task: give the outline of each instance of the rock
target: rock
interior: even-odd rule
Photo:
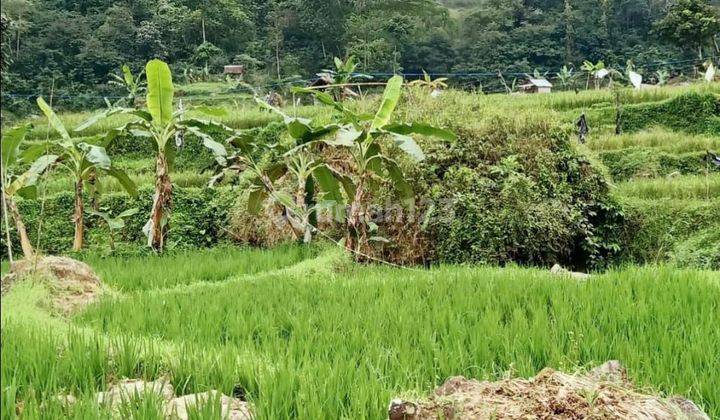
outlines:
[[[66,408],[70,407],[77,403],[76,397],[71,394],[61,394],[56,395],[52,397],[47,401],[43,401],[41,404],[41,409],[46,409],[49,403],[58,403],[61,407]]]
[[[390,420],[405,420],[414,419],[418,412],[418,408],[416,404],[411,402],[404,401],[401,399],[393,399],[390,404],[388,408],[388,415]]]
[[[108,404],[111,408],[115,408],[123,402],[132,399],[141,397],[150,393],[154,393],[166,401],[171,401],[174,397],[174,390],[168,379],[162,379],[150,382],[134,379],[126,379],[112,386],[105,392],[100,392],[96,394],[96,400],[98,404]]]
[[[84,263],[67,257],[48,256],[38,257],[32,259],[16,261],[11,266],[9,272],[0,280],[2,294],[7,293],[15,283],[29,277],[33,276],[49,280],[51,287],[51,292],[53,307],[63,313],[68,314],[77,310],[94,301],[102,291],[102,283],[91,267]]]
[[[455,376],[447,380],[442,386],[438,387],[435,391],[435,395],[440,396],[445,396],[453,394],[460,392],[469,392],[474,390],[481,386],[481,382],[474,379],[469,380],[462,376]]]
[[[627,373],[625,368],[619,360],[611,360],[593,369],[589,372],[588,376],[599,381],[615,382],[620,383],[627,381]]]
[[[169,401],[166,406],[165,413],[166,417],[179,420],[189,420],[188,407],[200,405],[210,402],[214,403],[219,400],[222,419],[237,420],[251,420],[253,417],[248,403],[236,398],[229,397],[215,390],[211,390],[203,393],[191,394],[175,398]]]
[[[570,277],[577,280],[586,280],[590,278],[590,274],[583,273],[579,272],[573,272],[564,268],[558,264],[555,264],[550,270],[551,273],[556,275]]]
[[[59,394],[54,397],[56,401],[58,401],[61,405],[65,406],[69,406],[74,405],[77,401],[76,397],[70,394]]]

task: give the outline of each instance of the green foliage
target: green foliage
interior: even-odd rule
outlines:
[[[539,121],[523,121],[522,125],[507,119],[496,119],[479,128],[457,128],[458,141],[447,144],[440,143],[427,145],[425,166],[414,171],[416,178],[434,204],[428,216],[430,242],[434,244],[437,260],[448,262],[477,262],[503,264],[511,261],[547,265],[557,262],[578,267],[598,267],[608,264],[621,246],[618,235],[623,219],[622,210],[610,196],[604,174],[589,160],[573,148],[568,131],[550,127]]]
[[[37,100],[38,105],[47,118],[51,126],[61,137],[57,144],[63,152],[56,159],[61,166],[70,172],[76,183],[81,183],[101,172],[118,180],[128,193],[132,195],[136,194],[136,187],[125,172],[113,166],[105,148],[113,140],[112,136],[90,138],[85,141],[79,142],[71,138],[65,126],[49,105],[40,96]]]
[[[674,130],[692,133],[704,133],[720,135],[719,125],[717,120],[720,116],[720,97],[712,94],[689,93],[658,103],[630,105],[624,107],[623,120],[623,130],[634,131],[654,126],[663,126]]]
[[[666,16],[656,24],[656,30],[667,39],[682,47],[689,47],[698,49],[698,54],[702,59],[704,47],[712,51],[713,42],[718,42],[714,39],[720,31],[720,11],[707,0],[680,0],[670,6]]]
[[[333,108],[337,113],[336,122],[320,126],[313,126],[311,120],[289,116],[269,104],[259,103],[272,111],[282,115],[290,136],[295,139],[298,146],[290,151],[289,155],[317,151],[318,146],[329,147],[349,154],[352,160],[352,166],[349,171],[345,165],[318,164],[323,175],[317,180],[320,187],[326,188],[325,197],[341,198],[340,185],[344,188],[349,208],[345,245],[348,250],[361,253],[367,251],[369,239],[388,240],[375,236],[368,239],[368,232],[374,228],[366,216],[366,206],[374,197],[378,189],[377,179],[389,181],[405,206],[412,206],[414,202],[414,193],[398,163],[390,155],[383,139],[389,139],[411,160],[416,163],[423,161],[425,157],[422,150],[417,144],[411,134],[434,136],[448,140],[455,140],[455,134],[445,129],[422,123],[391,124],[394,112],[401,98],[404,79],[396,74],[387,82],[379,105],[374,114],[357,114],[353,110],[334,100],[329,94],[309,89],[299,89],[295,91],[313,94],[320,102]],[[342,202],[334,201],[334,206],[342,205]]]
[[[148,85],[147,92],[147,105],[148,111],[152,117],[153,123],[163,128],[170,122],[173,112],[173,100],[174,90],[171,73],[168,65],[160,60],[152,60],[147,63],[146,67],[147,81]],[[160,148],[164,148],[165,144],[159,144]]]
[[[108,75],[125,64],[137,70],[150,58],[164,59],[180,75],[184,70],[188,80],[217,80],[222,66],[238,56],[237,64],[246,64],[253,84],[261,85],[296,74],[307,77],[323,70],[334,56],[355,57],[358,72],[498,72],[532,73],[534,69],[559,69],[565,65],[604,61],[608,67],[620,68],[630,58],[639,68],[661,60],[671,62],[695,57],[698,43],[708,48],[717,29],[715,6],[701,0],[685,0],[667,11],[664,4],[630,0],[572,4],[563,0],[550,0],[539,5],[505,1],[469,2],[460,11],[430,0],[346,1],[326,3],[315,0],[230,0],[214,2],[165,2],[161,8],[149,3],[128,4],[99,0],[90,5],[67,2],[31,3],[26,0],[6,0],[3,9],[7,30],[3,32],[3,59],[11,61],[2,76],[14,93],[47,96],[52,86],[58,98],[54,105],[59,108],[103,107],[103,96],[127,96],[127,88],[107,83]],[[18,114],[32,112],[25,99],[3,96],[3,109]],[[658,22],[683,39],[676,48],[652,32]],[[462,81],[494,92],[503,88],[495,76]],[[686,74],[692,69],[679,63],[668,69]],[[684,19],[686,9],[692,14]]]
[[[235,195],[230,189],[213,190],[194,188],[182,188],[176,187],[174,197],[174,211],[171,218],[173,236],[168,243],[168,248],[194,248],[211,247],[225,240],[227,236],[223,229],[227,224],[228,211],[234,205]],[[72,213],[74,204],[73,193],[69,191],[47,197],[45,201],[23,200],[17,203],[28,229],[32,244],[40,244],[40,249],[50,254],[66,253],[71,249],[73,234],[73,226],[68,217]],[[143,245],[143,226],[150,212],[153,190],[151,185],[139,187],[138,197],[131,197],[121,193],[109,193],[100,198],[98,207],[112,214],[118,214],[130,208],[139,208],[138,216],[126,219],[124,229],[115,235],[118,252],[142,253],[147,252]],[[106,251],[109,232],[106,224],[93,217],[85,221],[87,244],[90,250]],[[37,239],[38,223],[42,220],[41,239]],[[85,207],[90,207],[89,197],[85,196]],[[3,235],[1,246],[5,247],[5,239]],[[18,249],[18,244],[14,244],[14,248]]]
[[[714,229],[705,229],[689,237],[685,240],[676,244],[672,253],[671,260],[680,266],[689,267],[697,267],[715,270],[720,270],[720,222],[714,226]]]
[[[30,125],[21,125],[8,130],[2,137],[2,160],[1,165],[2,193],[11,200],[15,194],[25,197],[31,198],[35,196],[37,190],[36,185],[40,176],[56,162],[58,155],[41,155],[44,151],[42,147],[33,146],[21,151],[22,145],[30,129]],[[22,167],[29,164],[31,165],[26,169]]]
[[[704,172],[707,166],[704,160],[706,152],[673,153],[652,148],[631,148],[608,151],[599,153],[600,158],[607,167],[614,181],[621,181],[635,178],[667,176],[673,174],[698,174]],[[714,167],[708,168],[713,172],[720,172],[720,168]]]
[[[134,76],[130,68],[126,63],[121,68],[122,75],[110,74],[111,78],[108,82],[109,84],[121,87],[127,92],[127,96],[124,98],[119,100],[115,105],[119,105],[124,101],[126,106],[134,106],[141,94],[145,92],[147,84],[143,79],[145,71],[144,69]]]
[[[698,267],[720,269],[716,255],[717,243],[712,240],[717,237],[716,232],[720,231],[720,200],[714,199],[707,200],[669,199],[659,199],[649,200],[625,198],[623,202],[626,214],[627,222],[624,228],[623,250],[622,255],[625,260],[640,263],[651,263],[671,258],[684,265],[696,263]]]

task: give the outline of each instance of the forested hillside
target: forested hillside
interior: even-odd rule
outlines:
[[[222,64],[245,64],[249,81],[257,86],[297,75],[305,79],[331,64],[333,56],[355,55],[361,63],[359,70],[366,72],[484,72],[489,75],[504,72],[558,71],[565,63],[578,69],[583,60],[602,61],[609,66],[624,67],[629,59],[637,67],[689,74],[704,60],[717,54],[718,6],[705,0],[682,0],[677,5],[666,0],[444,0],[439,3],[429,0],[116,0],[4,0],[1,5],[4,18],[3,57],[9,68],[3,73],[5,109],[14,95],[47,94],[53,84],[56,94],[108,94],[107,77],[125,63],[138,70],[147,59],[157,57],[170,62],[177,74],[196,80],[221,71]],[[673,10],[693,12],[684,32],[678,31],[678,22],[671,19]],[[475,79],[467,84],[488,85],[489,81]]]

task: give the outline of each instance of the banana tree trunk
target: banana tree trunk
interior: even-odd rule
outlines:
[[[83,180],[79,179],[76,183],[75,188],[75,193],[74,214],[73,218],[75,229],[73,247],[73,251],[81,251],[84,244],[84,219],[83,214],[84,210],[83,197]]]
[[[31,243],[27,233],[27,230],[22,220],[21,216],[19,212],[16,204],[12,198],[6,196],[6,202],[10,213],[14,221],[15,221],[16,229],[20,238],[21,247],[25,258],[29,258],[34,255],[34,251]]]
[[[351,205],[349,214],[347,220],[347,228],[345,246],[347,251],[352,252],[359,252],[367,246],[367,230],[363,219],[365,194],[364,185],[364,179],[361,178],[357,185],[355,195]]]
[[[312,241],[312,229],[309,218],[311,217],[307,207],[306,198],[307,193],[306,186],[307,179],[298,179],[298,187],[295,200],[297,208],[301,210],[301,214],[296,217],[300,219],[301,229],[298,236],[302,237],[303,243],[307,244]]]
[[[14,262],[12,248],[12,243],[10,234],[10,230],[8,209],[4,193],[0,193],[0,198],[2,201],[2,216],[4,224],[6,239],[7,253],[8,259],[11,264]]]
[[[89,191],[91,203],[91,207],[95,212],[99,211],[99,199],[98,181],[97,172],[94,170],[89,174],[87,182],[89,186]]]
[[[172,185],[170,180],[168,164],[164,152],[160,151],[157,156],[156,164],[155,191],[150,221],[150,246],[156,250],[161,251],[164,246],[164,242],[168,229],[170,212],[172,204]]]

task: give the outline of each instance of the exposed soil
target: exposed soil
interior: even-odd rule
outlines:
[[[15,261],[11,266],[9,272],[0,279],[0,289],[3,296],[18,282],[30,278],[38,278],[48,281],[51,288],[51,296],[53,309],[67,315],[80,309],[96,300],[102,291],[102,283],[91,267],[84,263],[67,257],[45,256],[26,260]]]
[[[618,361],[610,361],[587,373],[569,374],[546,368],[533,378],[525,379],[509,379],[493,382],[454,377],[438,388],[426,400],[412,401],[396,399],[391,402],[388,415],[391,420],[447,419],[649,419],[662,420],[669,419],[710,420],[692,401],[679,397],[663,398],[642,393],[628,381],[625,370]]]

